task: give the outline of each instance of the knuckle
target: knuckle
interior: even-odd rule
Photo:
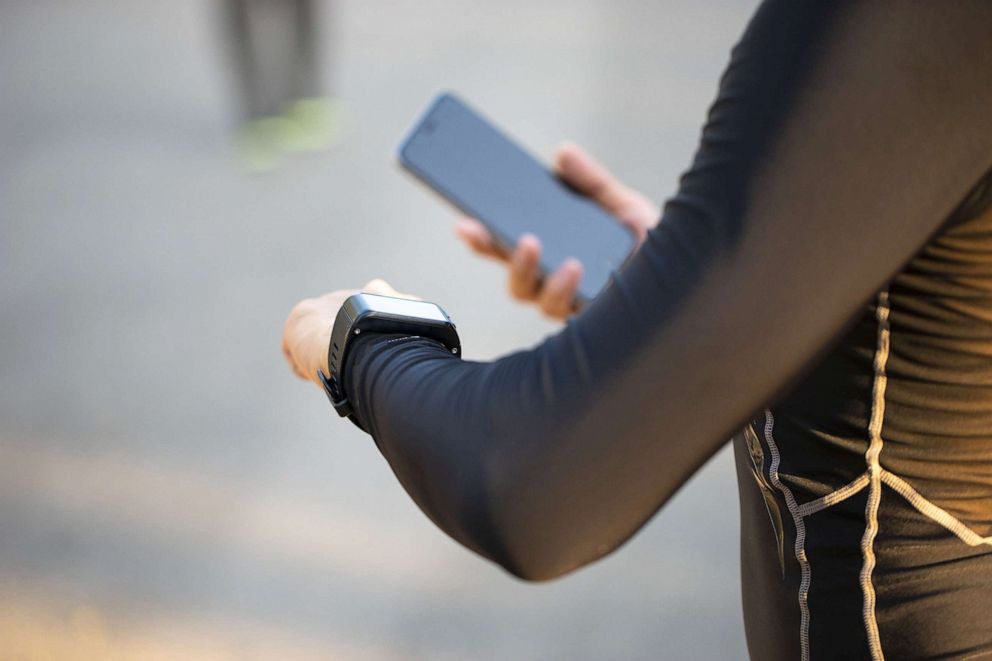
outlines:
[[[556,296],[548,305],[548,311],[549,315],[557,317],[561,315],[563,310],[564,306],[563,302],[561,298]]]
[[[511,296],[515,299],[521,301],[527,301],[533,299],[533,297],[524,287],[512,282],[509,288]]]
[[[300,301],[290,310],[290,318],[293,319],[303,316],[311,312],[315,307],[315,303],[314,299],[307,298]]]
[[[542,307],[543,312],[547,317],[555,319],[560,318],[561,315],[560,308],[557,303],[549,303]]]
[[[511,294],[515,299],[523,301],[529,301],[537,298],[538,289],[534,280],[527,277],[523,277],[515,275],[510,278],[509,287]]]

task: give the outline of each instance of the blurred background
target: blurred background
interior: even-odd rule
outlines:
[[[633,540],[611,557],[553,584],[526,585],[464,550],[433,527],[401,490],[369,438],[335,416],[320,390],[293,377],[278,349],[283,320],[297,299],[383,277],[398,288],[441,303],[458,322],[467,358],[487,359],[537,342],[557,326],[507,298],[501,268],[472,256],[453,236],[454,213],[395,166],[393,151],[407,128],[438,89],[456,90],[546,161],[563,138],[582,143],[629,183],[662,202],[689,161],[728,53],[757,3],[752,0],[344,1],[317,4],[312,21],[319,39],[316,73],[330,131],[305,155],[254,154],[245,147],[245,105],[226,4],[201,1],[8,1],[0,3],[0,659],[746,659],[740,610],[737,501],[730,454],[724,450]]]

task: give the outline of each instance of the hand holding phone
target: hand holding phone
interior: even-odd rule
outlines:
[[[619,267],[632,251],[647,227],[655,223],[659,210],[644,197],[620,184],[601,166],[579,148],[568,145],[560,151],[557,177],[466,105],[450,94],[442,94],[435,100],[401,146],[399,156],[403,166],[454,205],[478,221],[461,223],[459,233],[481,252],[511,259],[511,292],[518,297],[537,301],[550,316],[563,317],[570,313],[574,304],[592,299],[606,283],[611,271]]]
[[[568,260],[553,273],[542,276],[539,266],[541,251],[540,240],[529,235],[521,239],[511,251],[502,250],[483,223],[471,217],[465,217],[458,222],[455,229],[458,236],[476,253],[505,263],[508,270],[508,288],[513,298],[535,303],[547,317],[565,319],[576,311],[573,303],[581,274],[581,265]],[[557,149],[554,160],[554,172],[569,186],[593,200],[635,234],[638,244],[646,237],[647,231],[656,225],[660,216],[660,208],[643,194],[626,186],[581,147],[571,143],[565,143]]]

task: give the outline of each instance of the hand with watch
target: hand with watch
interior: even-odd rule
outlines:
[[[353,410],[343,386],[343,370],[350,345],[362,332],[373,333],[406,334],[432,339],[442,344],[455,355],[460,355],[461,348],[455,326],[445,312],[438,306],[398,292],[382,279],[371,280],[362,290],[340,290],[315,298],[303,300],[294,307],[285,323],[282,341],[283,353],[296,375],[321,387],[340,416],[350,418],[357,426],[362,427],[352,414]]]

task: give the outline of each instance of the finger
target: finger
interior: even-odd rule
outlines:
[[[534,300],[537,296],[540,286],[540,271],[539,264],[541,249],[539,240],[531,234],[524,234],[519,240],[516,248],[510,258],[509,287],[511,295],[520,300]]]
[[[309,366],[315,361],[308,358],[312,354],[317,335],[316,329],[312,320],[303,320],[298,322],[287,344],[290,349],[291,363],[294,373],[300,378],[306,380],[313,380],[314,376],[308,373]]]
[[[301,377],[301,373],[287,347],[284,345],[282,348],[283,355],[288,365],[293,372],[297,377]]]
[[[583,273],[582,263],[573,258],[568,258],[557,271],[547,278],[540,293],[538,303],[543,313],[555,319],[565,319],[573,312],[576,293]]]
[[[362,288],[363,292],[376,294],[386,296],[395,296],[399,293],[387,282],[383,279],[379,278],[374,278],[365,284]]]
[[[281,350],[287,363],[293,372],[297,377],[304,378],[290,349],[289,338],[291,331],[290,323],[294,320],[295,307],[294,310],[287,319],[284,324],[284,328],[281,340]]]
[[[285,335],[284,334],[281,346],[281,350],[288,365],[295,371],[295,362],[293,357],[288,346]]]
[[[328,373],[328,353],[332,331],[332,323],[326,319],[321,320],[315,319],[308,331],[309,336],[305,341],[306,351],[301,355],[301,360],[297,361],[301,377],[319,384],[318,369]]]
[[[621,223],[633,232],[639,244],[645,239],[648,231],[659,223],[661,210],[655,203],[639,193],[633,191],[627,204],[615,214]]]
[[[591,198],[614,215],[621,215],[631,203],[635,193],[617,180],[608,169],[575,143],[564,143],[557,151],[555,160],[557,173],[564,181],[581,193]]]
[[[362,292],[375,294],[379,295],[420,301],[422,299],[411,294],[400,292],[394,288],[387,282],[383,279],[379,278],[375,278],[367,283],[362,289]],[[340,292],[334,292],[332,295],[338,294]],[[337,305],[340,306],[340,301]]]
[[[289,365],[295,376],[305,380],[309,380],[309,376],[305,375],[288,349],[284,346],[283,351],[284,355]]]
[[[490,232],[477,220],[465,217],[459,220],[455,227],[456,234],[475,252],[482,255],[503,260],[507,259],[506,252],[496,244]]]

